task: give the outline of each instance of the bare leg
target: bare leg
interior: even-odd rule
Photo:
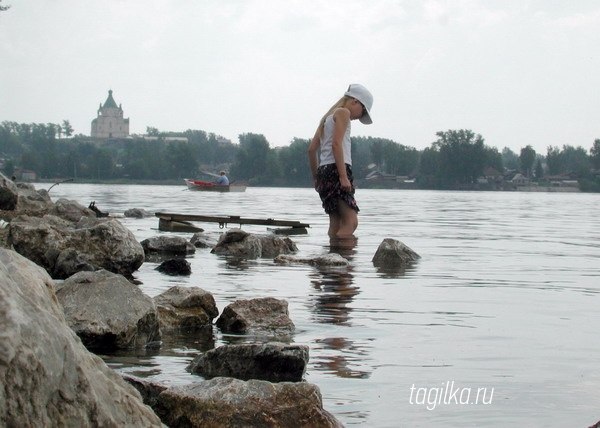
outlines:
[[[330,213],[329,216],[330,222],[329,226],[328,235],[331,238],[335,238],[337,235],[338,231],[340,227],[340,217],[338,213]]]
[[[352,235],[353,236],[342,238],[334,237],[336,238],[330,238],[330,253],[336,253],[344,257],[350,261],[352,257],[356,252],[354,249],[358,242],[358,238]]]
[[[340,200],[338,205],[339,221],[339,227],[335,236],[339,238],[345,238],[352,237],[354,232],[358,225],[358,219],[357,212],[349,206],[344,202]]]

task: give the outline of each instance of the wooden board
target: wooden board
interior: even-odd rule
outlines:
[[[162,220],[171,221],[189,221],[208,222],[219,223],[220,225],[235,224],[249,224],[285,227],[300,228],[306,228],[311,226],[306,223],[302,223],[298,221],[294,221],[269,219],[243,218],[239,216],[214,216],[196,215],[156,212],[155,216]]]

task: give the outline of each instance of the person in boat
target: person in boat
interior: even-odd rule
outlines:
[[[352,120],[358,119],[364,124],[372,124],[370,112],[373,104],[373,96],[365,87],[359,84],[351,84],[340,100],[333,105],[322,118],[311,142],[308,151],[309,162],[315,188],[319,194],[324,210],[329,216],[329,227],[328,234],[330,238],[351,238],[358,225],[358,216],[359,208],[354,197],[355,191],[352,174],[351,141],[350,137]]]
[[[227,176],[226,175],[225,171],[221,170],[223,171],[220,171],[220,177],[216,180],[216,184],[221,185],[229,185],[229,180]]]

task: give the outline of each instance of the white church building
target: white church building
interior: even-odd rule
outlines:
[[[91,137],[96,138],[124,138],[129,136],[129,118],[124,118],[121,105],[117,105],[112,96],[113,90],[108,90],[109,94],[103,106],[101,103],[97,113],[97,118],[93,119],[91,125]]]

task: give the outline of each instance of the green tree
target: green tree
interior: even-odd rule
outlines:
[[[55,152],[48,152],[42,157],[41,162],[40,168],[38,171],[41,177],[46,179],[56,177],[58,173],[58,166],[57,157]]]
[[[548,169],[550,175],[556,175],[569,173],[573,173],[581,177],[589,174],[591,165],[590,160],[585,149],[581,146],[576,148],[569,145],[563,145],[562,150],[557,147],[549,146],[546,158]]]
[[[485,151],[486,167],[490,167],[494,169],[499,173],[503,173],[504,169],[504,164],[503,157],[500,153],[497,148],[485,146]]]
[[[211,133],[208,141],[213,149],[213,154],[209,161],[213,164],[229,164],[233,163],[238,150],[238,146],[233,144],[230,140],[224,138]]]
[[[158,128],[152,127],[147,127],[146,130],[146,134],[149,136],[154,136],[158,137],[160,134],[160,130],[159,132]]]
[[[289,146],[278,148],[278,163],[282,172],[282,177],[281,184],[286,184],[292,186],[312,186],[311,174],[307,158],[307,151],[311,140],[294,138]]]
[[[564,158],[564,163],[566,166],[566,172],[570,172],[574,173],[578,176],[581,177],[589,175],[591,166],[591,162],[586,150],[580,146],[576,147],[569,145],[564,145],[561,156]]]
[[[384,154],[387,161],[386,173],[387,172],[393,175],[410,176],[416,174],[418,168],[419,152],[415,149],[390,141],[386,145],[384,149]]]
[[[61,129],[62,127],[62,130],[67,138],[72,136],[74,130],[73,129],[69,121],[67,120],[63,120]]]
[[[519,160],[520,162],[521,172],[527,177],[531,177],[532,175],[534,165],[536,158],[536,153],[534,149],[529,145],[521,149]]]
[[[18,134],[18,124],[14,122],[3,121],[0,125],[0,153],[6,156],[17,157],[22,153],[22,141]]]
[[[412,175],[416,173],[418,169],[419,153],[416,149],[402,145],[388,139],[374,138],[370,137],[366,139],[362,138],[357,138],[353,139],[353,146],[361,147],[366,145],[369,149],[370,156],[368,157],[364,154],[359,158],[368,164],[375,163],[381,172],[396,175]],[[358,157],[353,155],[353,161]]]
[[[436,188],[441,186],[440,165],[440,155],[439,148],[434,145],[425,149],[421,152],[419,166],[419,173],[418,180],[420,185],[425,188]]]
[[[34,150],[30,150],[23,153],[21,157],[21,161],[20,163],[23,168],[28,170],[35,171],[39,171],[41,167],[42,163],[42,159],[39,152]]]
[[[442,183],[446,186],[452,186],[474,183],[477,178],[482,175],[486,164],[485,146],[482,136],[469,130],[448,130],[447,132],[437,132],[438,140],[432,144],[439,149],[440,155],[440,171]]]
[[[265,185],[272,185],[282,181],[284,176],[284,172],[279,161],[279,157],[275,150],[269,150],[267,154],[266,165],[265,171],[259,177],[258,183]]]
[[[4,163],[3,168],[3,173],[8,177],[12,177],[15,172],[15,165],[13,161],[12,160],[8,160]]]
[[[185,142],[176,142],[168,144],[168,150],[166,150],[166,159],[169,170],[169,176],[183,179],[196,176],[198,169],[198,163],[194,155],[192,146]]]
[[[87,159],[88,169],[88,173],[90,178],[101,179],[109,179],[113,178],[114,164],[111,153],[108,149],[104,148],[105,149],[97,149],[92,157]]]
[[[562,160],[560,156],[560,149],[555,146],[548,146],[547,151],[546,160],[548,171],[550,175],[558,175],[563,171]]]
[[[590,150],[590,158],[593,168],[597,170],[600,170],[600,139],[596,139],[591,149]]]
[[[370,172],[369,165],[373,163],[371,147],[374,141],[379,140],[371,137],[360,137],[352,137],[351,153],[352,157],[352,171],[355,179],[359,179],[365,177]]]
[[[508,147],[504,147],[502,151],[502,159],[504,167],[510,170],[516,171],[519,170],[519,156],[515,153]]]
[[[377,140],[372,141],[370,145],[371,156],[373,161],[378,167],[382,168],[384,161],[384,141],[380,139],[375,139]]]
[[[246,133],[239,135],[239,150],[236,157],[236,161],[232,169],[232,173],[238,180],[255,180],[255,182],[260,183],[262,178],[266,172],[268,155],[270,150],[269,143],[263,135],[259,134]]]
[[[540,158],[538,158],[536,162],[535,172],[535,176],[538,180],[543,178],[544,176],[544,170],[542,164],[542,162]]]
[[[125,176],[134,179],[141,179],[145,180],[150,178],[152,176],[152,172],[148,164],[147,159],[136,159],[131,162],[127,165],[126,173]]]

